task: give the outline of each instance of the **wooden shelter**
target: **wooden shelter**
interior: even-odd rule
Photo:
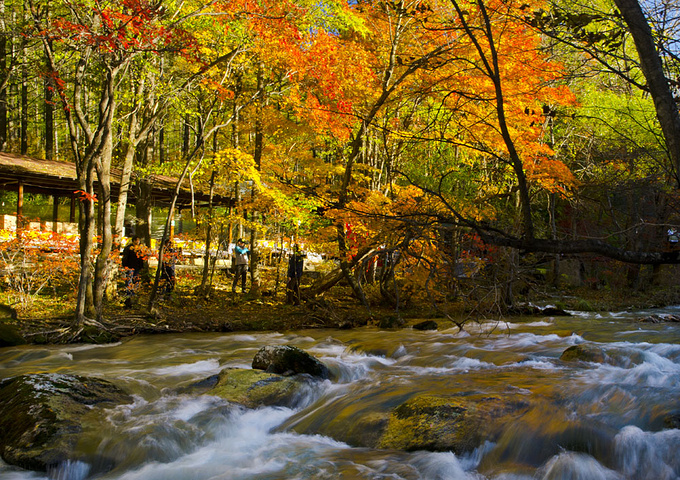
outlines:
[[[38,159],[22,155],[0,152],[0,189],[17,192],[17,218],[21,218],[23,214],[24,193],[35,193],[54,197],[53,226],[58,223],[58,198],[71,198],[70,222],[75,222],[75,209],[78,186],[75,164],[66,162]],[[178,180],[170,176],[160,175],[152,175],[149,180],[152,190],[152,202],[158,206],[169,206]],[[208,204],[209,194],[191,188],[187,180],[180,190],[176,205],[178,209]],[[111,169],[111,189],[113,202],[117,199],[120,189],[121,170]],[[217,195],[213,195],[213,205],[229,206],[233,204],[233,198]],[[128,202],[135,204],[135,189],[131,188],[128,192]]]

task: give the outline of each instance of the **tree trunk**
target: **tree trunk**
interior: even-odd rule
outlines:
[[[254,161],[257,170],[260,171],[264,140],[263,125],[263,112],[262,107],[264,103],[264,85],[263,66],[261,62],[258,69],[257,80],[258,94],[259,100],[256,107],[255,130]],[[260,284],[259,259],[260,255],[257,244],[257,239],[258,233],[254,225],[256,213],[253,209],[251,213],[250,246],[250,260],[251,294],[260,295]],[[251,202],[254,206],[254,201],[257,194],[255,182],[253,182],[251,193]]]
[[[45,158],[49,160],[53,159],[55,155],[54,140],[55,136],[54,125],[54,98],[51,84],[48,79],[45,79],[44,86],[44,113],[45,135]]]
[[[648,88],[654,102],[656,112],[663,134],[670,159],[675,169],[676,187],[680,188],[680,114],[668,81],[665,75],[662,61],[657,50],[654,36],[640,5],[638,0],[614,0],[624,19],[633,38],[640,60],[640,65],[647,82]]]
[[[136,234],[145,245],[150,246],[151,235],[152,189],[147,180],[142,178],[138,179],[136,184],[137,192],[137,200],[135,205],[136,209],[136,226],[135,230]]]
[[[202,278],[200,287],[200,291],[206,294],[209,292],[210,282],[209,284],[210,276],[210,271],[211,267],[210,256],[211,241],[213,225],[213,199],[216,175],[217,173],[214,169],[211,174],[210,183],[208,214],[208,221],[206,229],[205,244]]]
[[[75,317],[76,325],[82,324],[86,318],[92,314],[93,310],[92,293],[91,289],[92,283],[92,266],[91,257],[94,245],[92,240],[95,235],[95,214],[94,191],[93,184],[94,164],[84,174],[82,179],[79,183],[82,192],[88,194],[81,197],[79,207],[79,233],[80,237],[79,241],[80,253],[80,275],[78,285],[78,291],[76,303],[76,313]]]
[[[8,138],[8,119],[7,96],[7,85],[10,71],[7,65],[8,57],[7,46],[8,48],[5,32],[7,32],[7,27],[5,21],[5,0],[0,0],[0,30],[3,34],[0,34],[0,152],[6,150]]]
[[[182,119],[182,156],[186,158],[189,154],[190,142],[190,130],[189,119],[186,115]]]
[[[120,243],[125,223],[125,218],[129,191],[131,186],[131,177],[133,169],[134,160],[136,145],[129,141],[128,142],[125,152],[123,165],[121,173],[119,194],[117,204],[116,217],[113,229],[116,241]]]
[[[55,155],[55,151],[54,142],[55,138],[54,121],[54,97],[53,86],[49,76],[45,76],[44,83],[44,105],[43,109],[44,113],[45,137],[44,136],[45,146],[45,158],[49,160],[53,159]],[[45,15],[49,20],[49,8],[47,4],[45,6]]]
[[[98,198],[101,210],[101,241],[99,247],[99,253],[96,260],[95,267],[93,293],[94,299],[94,307],[98,319],[102,319],[103,309],[103,305],[106,289],[109,279],[111,268],[111,261],[110,254],[112,250],[113,242],[113,234],[111,222],[111,203],[110,170],[112,150],[112,136],[109,132],[107,136],[108,140],[102,153],[101,159],[97,173],[99,184],[99,196]],[[113,95],[112,89],[108,94]]]
[[[21,81],[21,103],[20,126],[20,153],[25,156],[28,152],[28,102],[28,72],[27,67],[25,64],[22,68]],[[28,62],[26,49],[24,46],[23,51],[24,62]]]
[[[137,189],[136,214],[136,234],[145,245],[150,246],[152,231],[151,225],[152,205],[152,187],[146,177],[138,177],[136,184]],[[150,151],[149,139],[147,138],[141,142],[135,152],[137,160],[137,164],[144,168],[149,163]]]
[[[160,115],[162,108],[157,102],[152,88],[147,88],[147,77],[143,76],[136,85],[135,96],[140,105],[130,113],[129,118],[126,147],[121,175],[119,192],[114,229],[114,236],[118,238],[122,235],[124,225],[128,199],[137,148],[142,144],[144,149],[148,148],[146,144],[150,134]],[[164,129],[160,128],[159,146],[162,164],[164,157]],[[145,162],[144,157],[140,156],[140,161]]]

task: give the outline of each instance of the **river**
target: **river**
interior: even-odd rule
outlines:
[[[66,463],[50,475],[58,479],[193,480],[308,479],[557,480],[680,479],[680,431],[663,423],[670,416],[680,416],[680,324],[646,324],[634,320],[652,312],[602,314],[573,312],[574,316],[518,318],[469,324],[463,333],[456,329],[435,331],[359,329],[353,330],[310,330],[280,333],[228,333],[139,336],[112,345],[26,346],[0,349],[0,378],[21,374],[55,372],[95,376],[108,379],[134,395],[134,403],[104,410],[91,420],[80,449],[92,461]],[[414,395],[463,395],[469,392],[513,394],[520,398],[539,397],[546,400],[507,428],[501,437],[461,456],[448,452],[409,452],[356,448],[331,437],[332,432],[350,428],[357,416],[389,411]],[[182,388],[229,367],[249,368],[257,349],[267,344],[293,344],[315,355],[330,367],[335,379],[321,382],[306,391],[295,408],[241,409],[213,396],[182,393]],[[617,361],[608,364],[562,362],[559,357],[567,347],[583,343],[598,345]],[[47,476],[0,463],[0,480],[41,479]],[[655,312],[680,314],[680,307]]]

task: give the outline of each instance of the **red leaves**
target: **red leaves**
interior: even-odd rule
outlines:
[[[81,190],[77,190],[73,192],[73,193],[77,195],[78,200],[82,202],[88,201],[97,203],[97,199],[96,195],[88,193],[88,192]]]
[[[142,0],[124,0],[105,8],[93,8],[90,15],[81,15],[74,21],[63,17],[54,19],[49,29],[51,40],[74,44],[81,44],[93,47],[103,53],[118,53],[124,55],[128,52],[143,51],[159,51],[172,48],[173,44],[182,43],[174,48],[179,51],[189,45],[195,43],[191,36],[177,28],[169,28],[162,24],[164,10],[160,4],[154,5]]]

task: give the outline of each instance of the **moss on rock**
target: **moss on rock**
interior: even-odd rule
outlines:
[[[4,323],[0,323],[0,347],[14,346],[24,344],[26,343],[26,340],[20,335],[18,330],[15,326]]]
[[[597,363],[605,363],[607,357],[603,349],[596,346],[585,344],[579,344],[567,348],[560,357],[560,360],[569,362],[574,361],[581,361]]]
[[[300,376],[284,377],[277,374],[264,372],[259,370],[239,369],[228,368],[219,373],[217,384],[206,393],[218,396],[226,400],[243,405],[249,408],[254,408],[262,406],[286,406],[291,407],[295,405],[299,398],[298,394],[306,383],[305,377]]]
[[[48,467],[70,458],[82,430],[80,419],[95,405],[112,405],[132,402],[132,398],[113,384],[101,379],[71,375],[51,374],[39,374],[14,377],[0,382],[0,429],[3,433],[0,437],[0,453],[5,462],[32,470],[46,471]]]
[[[313,356],[298,347],[286,345],[278,345],[276,346],[266,346],[261,348],[254,357],[252,364],[253,369],[265,370],[267,372],[287,375],[291,374],[306,373],[313,376],[325,379],[329,379],[329,370],[325,365]]]
[[[392,411],[386,429],[379,442],[379,447],[411,451],[419,450],[440,451],[452,451],[459,454],[473,450],[485,440],[493,440],[498,436],[506,423],[528,409],[528,404],[508,398],[475,395],[460,397],[441,397],[424,395],[412,398]]]

